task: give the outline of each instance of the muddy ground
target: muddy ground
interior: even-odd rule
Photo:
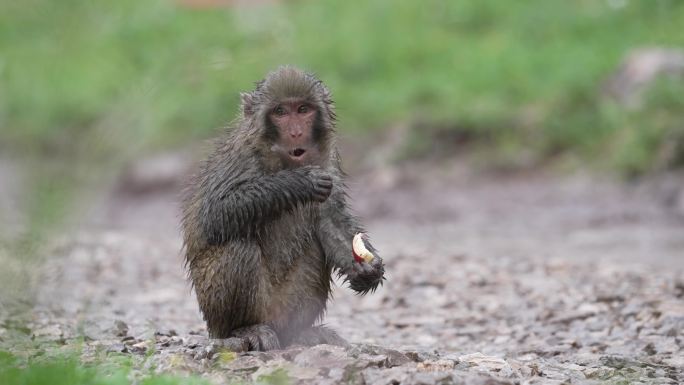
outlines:
[[[356,172],[349,182],[354,207],[366,224],[387,265],[387,283],[373,295],[358,297],[338,282],[325,322],[354,344],[349,350],[325,345],[310,348],[296,347],[270,353],[230,353],[206,338],[206,331],[181,263],[175,184],[138,189],[119,184],[101,199],[78,231],[59,240],[43,276],[38,303],[27,329],[36,339],[54,341],[57,350],[82,349],[82,360],[93,362],[108,356],[127,356],[134,362],[135,373],[164,372],[197,374],[219,383],[241,380],[276,382],[288,377],[293,383],[418,384],[554,384],[627,383],[676,384],[684,382],[684,218],[652,184],[629,185],[606,178],[582,174],[560,177],[543,173],[507,175],[478,174],[456,160],[439,164],[410,164]]]

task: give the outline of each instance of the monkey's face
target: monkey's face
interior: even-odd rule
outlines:
[[[277,104],[268,115],[274,142],[271,149],[276,152],[288,167],[297,167],[305,165],[319,164],[321,156],[321,151],[319,147],[320,137],[320,130],[317,126],[318,108],[313,104],[298,99]]]

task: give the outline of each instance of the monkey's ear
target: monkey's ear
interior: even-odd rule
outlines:
[[[330,120],[334,122],[336,118],[335,106],[332,98],[332,94],[328,88],[325,85],[321,84],[321,89],[322,101],[325,105],[329,115]]]
[[[244,117],[248,117],[254,114],[255,110],[255,106],[254,95],[251,93],[240,93],[241,101],[241,107]]]

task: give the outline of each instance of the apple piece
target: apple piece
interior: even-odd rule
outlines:
[[[356,261],[360,263],[363,262],[370,263],[375,257],[372,252],[371,252],[366,248],[364,238],[365,234],[361,233],[357,233],[354,237],[352,243],[353,256]]]

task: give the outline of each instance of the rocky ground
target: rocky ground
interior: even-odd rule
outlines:
[[[282,351],[232,353],[208,339],[191,290],[185,279],[181,260],[174,187],[140,189],[119,186],[106,196],[77,233],[60,241],[46,269],[37,305],[25,330],[37,340],[54,342],[57,350],[81,349],[84,362],[110,357],[128,357],[137,372],[195,373],[218,383],[242,380],[264,382],[386,384],[578,384],[611,383],[684,384],[684,218],[660,199],[661,193],[649,187],[629,186],[591,176],[557,177],[542,175],[480,176],[451,163],[441,166],[427,165],[400,166],[360,175],[350,181],[353,199],[387,265],[388,281],[375,294],[360,298],[339,283],[325,322],[353,343],[350,349],[330,346],[292,347]],[[8,333],[7,322],[0,334]]]

